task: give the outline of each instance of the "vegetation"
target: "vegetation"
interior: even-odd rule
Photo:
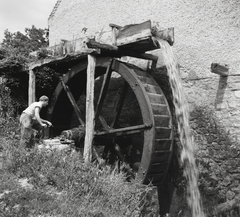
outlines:
[[[101,166],[94,164],[88,165],[84,164],[81,153],[74,151],[70,152],[52,151],[45,149],[35,149],[28,151],[18,148],[19,138],[19,129],[15,128],[15,134],[7,134],[11,129],[6,129],[1,132],[0,143],[0,151],[1,155],[0,162],[0,175],[1,182],[0,191],[0,216],[72,216],[70,217],[79,216],[120,216],[158,216],[158,204],[152,200],[152,194],[153,188],[150,186],[143,186],[134,181],[130,182],[126,182],[125,174],[118,171],[115,167]],[[10,119],[9,122],[14,120]]]
[[[10,33],[7,29],[5,32],[5,37],[0,47],[0,95],[0,176],[1,181],[0,192],[0,216],[72,216],[153,216],[158,216],[158,200],[152,200],[153,187],[149,186],[143,186],[134,181],[130,182],[126,182],[126,175],[117,168],[105,165],[100,166],[96,164],[87,165],[83,163],[82,154],[76,151],[66,152],[51,151],[47,149],[35,149],[29,150],[19,149],[19,143],[20,131],[18,125],[18,110],[26,106],[28,80],[28,76],[23,67],[30,61],[34,60],[29,55],[29,53],[43,47],[47,46],[48,41],[45,35],[45,30],[37,29],[33,25],[31,29],[26,29],[24,34],[19,32],[15,33]],[[37,92],[39,95],[44,94],[48,95],[52,88],[51,84],[56,80],[55,72],[48,68],[43,68],[36,73],[37,83]]]
[[[22,110],[27,105],[28,82],[27,63],[45,57],[44,52],[40,52],[41,55],[34,57],[29,55],[32,51],[43,50],[48,46],[48,38],[47,29],[39,29],[34,26],[30,28],[26,28],[24,33],[18,32],[12,33],[6,30],[4,34],[4,38],[0,46],[0,77],[5,78],[6,80],[6,85],[10,90],[10,95],[13,100],[17,106],[14,107],[18,108],[16,112],[17,113]],[[37,98],[41,96],[42,94],[49,95],[52,93],[54,87],[51,84],[58,81],[58,79],[55,74],[54,71],[47,67],[43,67],[43,68],[36,70],[36,80]]]
[[[82,153],[74,151],[67,152],[55,151],[51,151],[48,149],[34,149],[27,151],[24,149],[19,149],[19,144],[20,130],[18,126],[18,118],[12,117],[12,108],[9,96],[10,92],[6,87],[4,78],[0,86],[2,103],[6,111],[0,113],[0,179],[1,183],[0,190],[0,216],[9,217],[18,216],[61,216],[82,216],[87,217],[100,216],[104,217],[141,216],[158,216],[158,204],[156,192],[154,201],[153,196],[153,187],[141,185],[135,181],[127,182],[125,173],[119,172],[119,168],[112,167],[105,165],[100,166],[94,163],[89,165],[84,164],[82,157]]]
[[[0,56],[1,62],[2,60],[1,65],[7,67],[7,66],[12,67],[17,64],[21,65],[22,64],[26,63],[32,60],[30,56],[29,57],[29,53],[48,46],[48,42],[47,31],[46,29],[39,29],[34,26],[30,27],[32,28],[26,28],[24,34],[18,31],[19,32],[12,33],[7,30],[5,30],[4,34],[4,38],[1,44]]]

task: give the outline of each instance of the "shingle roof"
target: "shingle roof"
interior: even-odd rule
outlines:
[[[52,18],[54,15],[60,4],[62,0],[57,0],[57,1],[50,15],[49,16],[48,20]]]

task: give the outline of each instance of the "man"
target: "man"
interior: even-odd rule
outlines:
[[[52,126],[52,123],[48,121],[41,118],[40,116],[40,112],[42,108],[42,107],[46,107],[48,104],[49,100],[47,96],[41,96],[39,100],[39,102],[35,102],[31,104],[28,108],[23,111],[20,117],[21,133],[20,146],[23,148],[32,148],[34,145],[34,130],[37,130],[40,137],[42,133],[43,128]]]

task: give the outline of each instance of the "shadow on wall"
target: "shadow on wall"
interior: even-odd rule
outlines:
[[[215,101],[215,109],[217,110],[219,110],[223,107],[221,106],[224,98],[225,90],[226,90],[228,77],[226,76],[221,76],[220,75],[218,88]]]
[[[215,110],[205,106],[198,106],[191,113],[191,118],[190,123],[194,139],[197,145],[197,149],[195,153],[197,163],[199,170],[199,187],[202,198],[204,211],[210,216],[223,217],[223,216],[240,217],[240,212],[239,202],[240,200],[240,172],[239,168],[240,162],[240,150],[239,143],[235,141],[229,133],[227,128],[222,125],[215,114]],[[187,202],[187,198],[186,187],[187,183],[182,173],[182,166],[175,163],[170,167],[170,174],[173,173],[172,178],[168,179],[166,184],[159,191],[159,197],[162,193],[162,201],[160,201],[160,212],[162,207],[164,214],[169,212],[171,216],[188,217],[192,217]],[[177,162],[178,156],[173,156],[173,160]],[[178,154],[178,150],[175,150],[174,154]],[[176,137],[176,145],[178,141]]]
[[[211,66],[211,72],[216,74],[220,75],[219,83],[216,97],[215,102],[215,109],[220,110],[221,110],[225,92],[227,86],[227,82],[229,73],[229,66],[226,64],[212,63]]]
[[[194,108],[191,114],[191,127],[198,149],[196,152],[196,157],[199,170],[199,185],[203,200],[203,204],[207,214],[208,212],[216,216],[233,216],[231,217],[239,216],[240,212],[239,208],[240,190],[240,172],[239,168],[240,162],[240,148],[238,142],[230,134],[227,128],[221,124],[219,119],[216,117],[214,109],[203,106]],[[227,79],[228,78],[220,78],[225,84]],[[221,98],[221,94],[217,96]]]

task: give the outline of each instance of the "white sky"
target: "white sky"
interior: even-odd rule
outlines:
[[[0,44],[4,37],[4,32],[7,28],[11,32],[15,32],[19,31],[24,33],[25,28],[31,28],[32,24],[37,28],[48,28],[48,18],[57,0],[0,0]]]

